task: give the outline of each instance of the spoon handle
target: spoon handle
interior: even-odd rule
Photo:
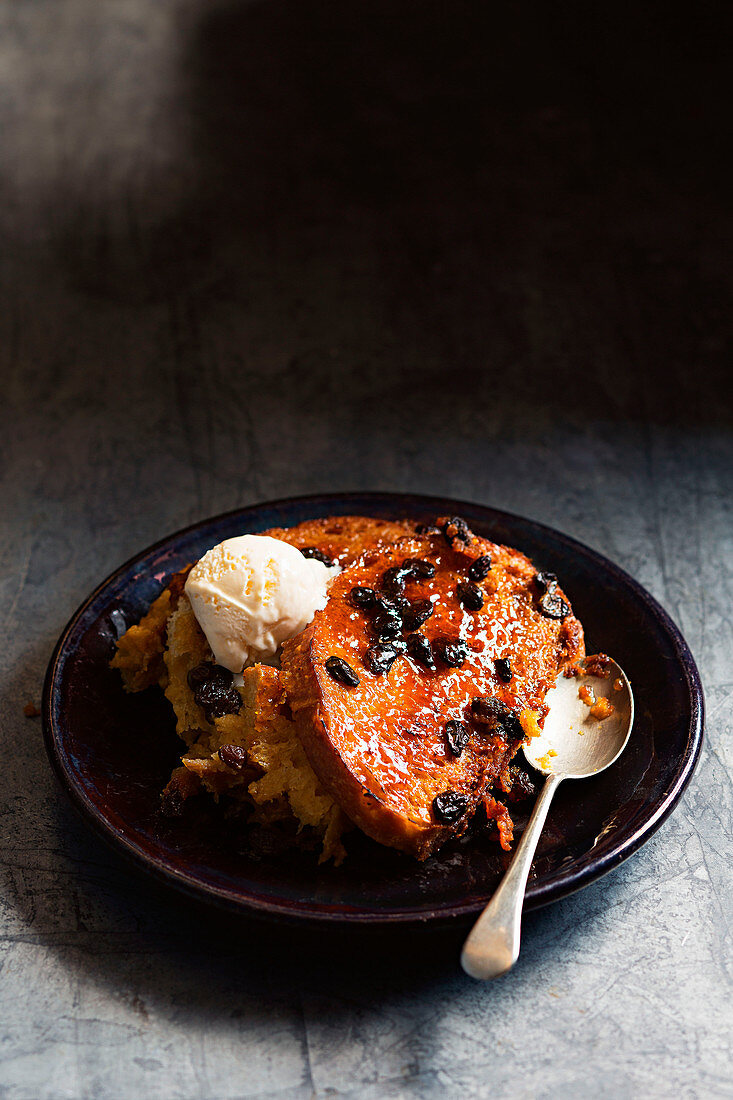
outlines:
[[[462,968],[473,978],[485,980],[500,976],[512,968],[518,958],[520,945],[521,916],[527,879],[537,844],[554,794],[562,778],[549,774],[544,784],[512,860],[498,888],[466,939],[461,956]]]

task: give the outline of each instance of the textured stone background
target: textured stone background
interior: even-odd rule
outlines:
[[[0,6],[0,360],[3,428],[0,434],[2,671],[0,1095],[8,1100],[261,1097],[731,1097],[731,783],[732,629],[731,182],[722,169],[730,140],[724,37],[711,5],[674,16],[667,6],[349,0],[239,0],[5,0]],[[557,526],[606,553],[645,583],[683,628],[702,670],[708,700],[708,743],[694,782],[674,815],[639,854],[597,885],[528,919],[517,971],[489,987],[473,983],[457,969],[458,937],[325,945],[218,922],[138,880],[84,829],[52,782],[37,721],[23,718],[22,705],[39,699],[44,667],[63,623],[92,586],[132,553],[183,523],[260,498],[331,489],[412,489],[474,498]]]

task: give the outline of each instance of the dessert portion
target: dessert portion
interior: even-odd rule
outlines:
[[[527,781],[511,761],[523,741],[540,731],[547,710],[543,700],[558,676],[583,656],[583,632],[554,576],[538,572],[523,554],[474,535],[462,520],[444,516],[428,527],[356,517],[339,517],[227,540],[173,578],[142,619],[119,640],[113,662],[129,692],[159,684],[171,702],[186,749],[162,796],[166,812],[182,812],[189,797],[203,792],[240,809],[248,818],[287,831],[296,843],[321,845],[321,859],[345,857],[342,835],[355,825],[376,841],[424,859],[477,818],[496,822],[502,847],[510,847],[513,826],[505,803],[527,793]]]

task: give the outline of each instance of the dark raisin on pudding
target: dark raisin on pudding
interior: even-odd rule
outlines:
[[[463,606],[469,610],[476,611],[480,610],[484,604],[484,595],[475,583],[470,581],[462,581],[457,586],[457,593],[459,600]]]
[[[189,671],[187,679],[194,696],[194,700],[204,711],[207,719],[210,723],[216,718],[229,714],[239,713],[242,703],[241,695],[232,684],[233,674],[228,669],[210,662],[203,662]]]
[[[506,796],[509,803],[516,803],[524,801],[534,795],[536,790],[535,784],[527,773],[517,766],[509,767],[512,780],[512,784],[510,789]]]
[[[357,674],[346,661],[341,658],[334,656],[330,656],[325,662],[325,667],[332,679],[352,688],[356,686],[361,682]]]
[[[545,617],[557,620],[563,620],[570,614],[570,607],[557,593],[547,591],[540,600],[538,605],[541,612]]]
[[[364,663],[367,668],[376,675],[388,672],[400,652],[405,648],[404,643],[378,643],[370,647],[365,654]]]
[[[466,722],[459,720],[449,720],[444,727],[444,731],[448,747],[453,756],[460,757],[470,737],[470,729]]]
[[[395,613],[401,616],[410,605],[410,601],[405,597],[401,595],[392,595],[383,593],[379,593],[376,597],[375,603],[373,609],[374,613]]]
[[[385,573],[382,579],[382,587],[384,591],[390,595],[401,595],[403,591],[410,572],[406,570],[403,565],[391,566]]]
[[[539,610],[545,617],[557,620],[564,620],[570,612],[569,606],[563,598],[557,594],[558,579],[555,574],[541,571],[537,573],[534,579],[543,594],[538,603]]]
[[[194,694],[194,699],[203,709],[209,721],[226,715],[239,713],[242,703],[241,695],[234,686],[225,687],[218,682],[212,680],[204,683]]]
[[[411,658],[431,671],[435,670],[435,662],[432,647],[429,640],[425,635],[418,633],[413,633],[408,636],[407,640],[407,652]]]
[[[463,641],[458,641],[452,642],[446,639],[441,639],[434,643],[435,652],[439,659],[446,665],[451,668],[461,668],[467,659],[468,653],[468,649],[466,645]]]
[[[477,697],[472,700],[471,707],[471,715],[475,721],[481,724],[487,724],[492,725],[506,717],[512,713],[509,707],[501,700],[495,696],[488,697]]]
[[[403,567],[414,578],[430,579],[435,576],[435,565],[431,562],[424,559],[412,558],[404,560]]]
[[[470,580],[476,582],[480,581],[486,578],[491,569],[492,561],[490,555],[483,555],[474,561],[470,567],[468,573]]]
[[[411,602],[402,614],[403,624],[403,629],[409,632],[414,631],[424,624],[434,611],[434,607],[430,600],[424,600]]]
[[[468,797],[449,790],[434,798],[432,805],[433,811],[437,820],[446,825],[452,825],[458,822],[464,815],[468,805]]]
[[[494,663],[496,674],[500,681],[506,684],[511,682],[513,675],[510,658],[506,657],[507,658],[496,658]]]
[[[219,747],[218,754],[222,762],[230,769],[236,771],[242,771],[247,765],[249,761],[249,755],[245,748],[231,744],[226,744]]]
[[[334,560],[318,548],[313,546],[300,548],[300,552],[305,558],[317,560],[326,566],[331,567],[335,564]]]
[[[476,723],[486,727],[488,731],[509,740],[522,740],[524,736],[522,728],[517,715],[501,700],[495,696],[479,697],[473,699],[470,710],[471,716]]]
[[[376,593],[372,588],[361,586],[356,586],[351,589],[350,595],[351,601],[359,609],[367,610],[374,607],[377,597]]]
[[[401,615],[395,611],[384,611],[374,616],[371,626],[373,634],[378,641],[387,641],[398,637],[402,633],[403,624]]]
[[[474,539],[474,536],[465,520],[460,517],[454,516],[444,520],[441,529],[446,539],[454,550],[461,550]]]

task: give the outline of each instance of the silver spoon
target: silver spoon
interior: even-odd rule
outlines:
[[[584,674],[573,678],[561,677],[545,699],[550,709],[545,720],[543,733],[524,746],[524,754],[529,763],[547,777],[512,860],[497,890],[465,941],[461,957],[462,968],[472,977],[485,980],[500,976],[512,968],[519,956],[521,917],[527,879],[534,854],[555,791],[564,779],[582,779],[598,774],[616,761],[627,744],[633,724],[634,706],[630,684],[620,667],[611,660],[606,678]],[[592,690],[596,700],[606,698],[613,706],[613,713],[604,720],[591,716],[589,705],[580,698],[579,691],[585,684]]]

